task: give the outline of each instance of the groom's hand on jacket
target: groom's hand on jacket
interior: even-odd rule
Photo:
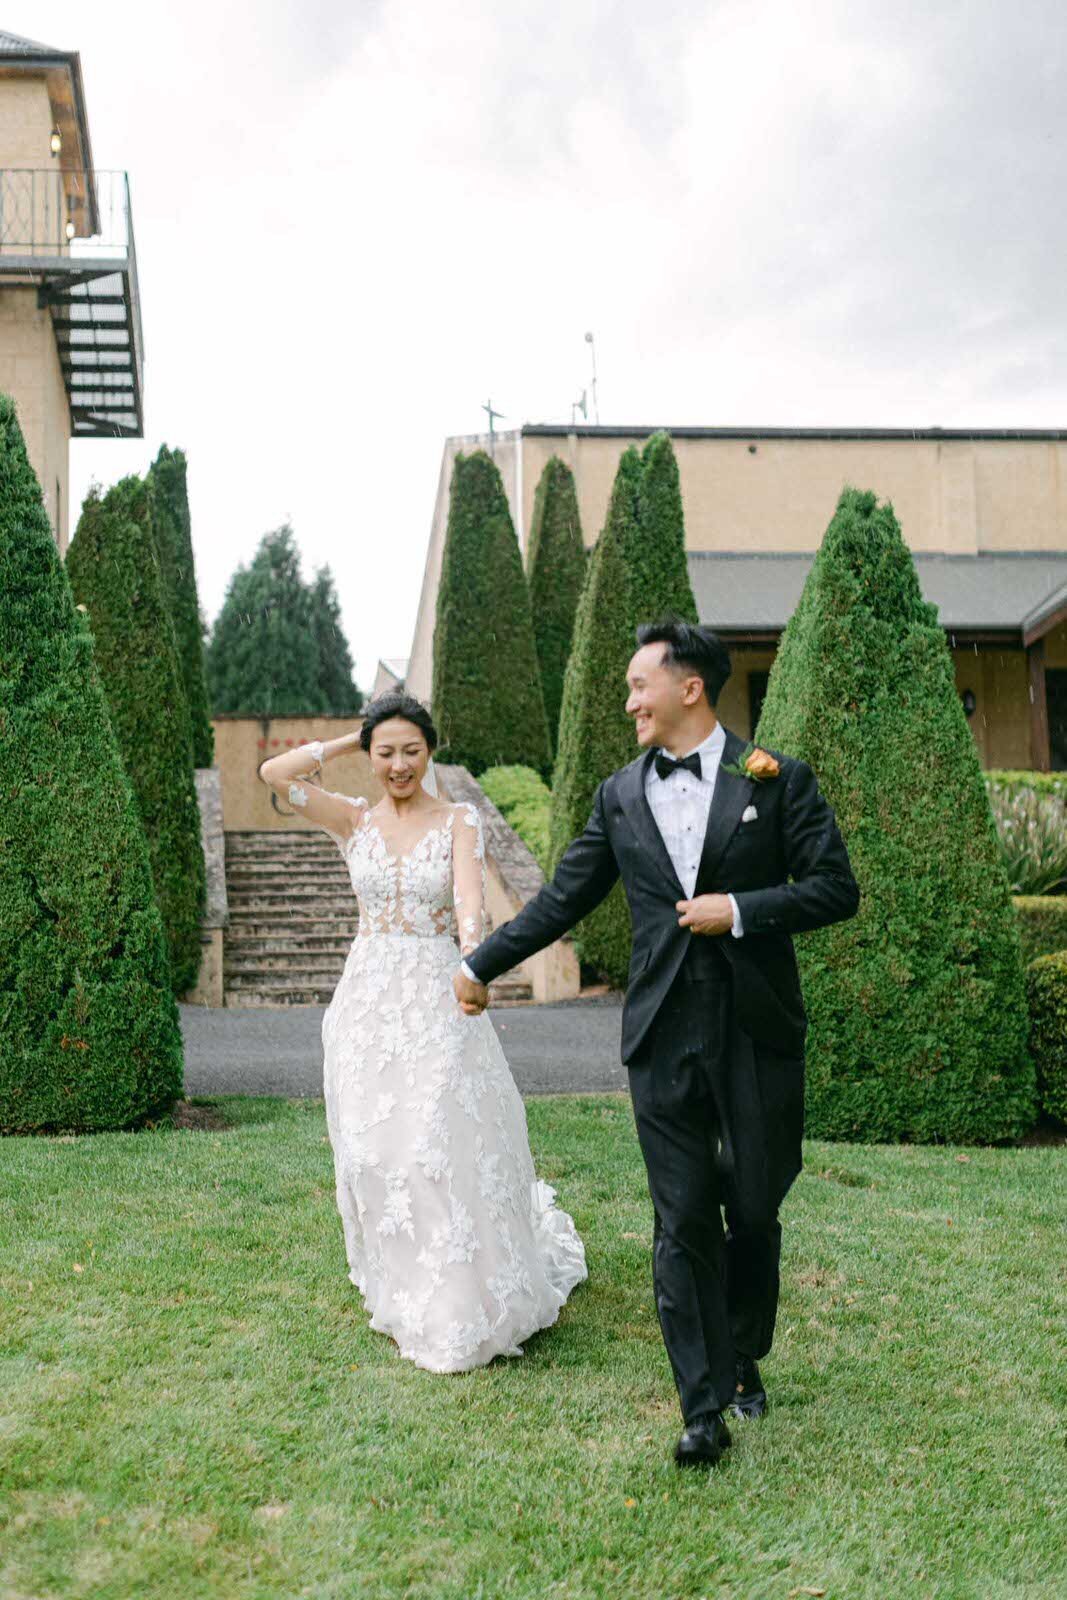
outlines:
[[[676,902],[676,909],[679,913],[679,926],[690,929],[692,933],[702,935],[719,935],[731,932],[734,916],[732,903],[728,895],[711,893]]]
[[[455,996],[462,1011],[469,1016],[478,1015],[487,1007],[489,996],[487,987],[469,978],[461,970],[454,974],[453,985]]]

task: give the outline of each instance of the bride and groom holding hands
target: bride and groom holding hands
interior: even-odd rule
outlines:
[[[654,1213],[652,1272],[656,1308],[685,1423],[674,1454],[679,1465],[712,1465],[731,1441],[726,1416],[758,1417],[768,1403],[757,1364],[771,1348],[779,1295],[780,1204],[801,1168],[806,1021],[791,936],[854,916],[860,896],[834,815],[805,761],[750,748],[718,720],[715,708],[730,671],[729,653],[711,629],[670,621],[640,628],[626,680],[639,757],[599,785],[585,832],[567,849],[551,881],[513,918],[485,938],[485,851],[476,808],[443,804],[432,780],[433,724],[416,700],[395,694],[371,703],[358,734],[301,747],[264,763],[260,775],[335,839],[346,860],[360,909],[359,929],[323,1023],[324,1091],[350,1279],[363,1292],[373,1327],[392,1335],[404,1356],[433,1371],[465,1371],[500,1354],[520,1354],[523,1340],[555,1321],[573,1286],[587,1276],[584,1248],[571,1219],[533,1169],[522,1103],[486,1010],[489,982],[565,933],[599,904],[621,877],[633,921],[633,951],[622,1019],[622,1052]],[[385,791],[377,807],[295,781],[359,739]]]

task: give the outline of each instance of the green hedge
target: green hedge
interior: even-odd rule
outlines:
[[[874,495],[848,488],[842,495],[772,668],[756,740],[809,761],[838,819],[862,894],[859,914],[845,922],[802,935],[796,942],[808,1015],[808,1129],[812,1136],[877,1141],[990,1141],[1019,1136],[1036,1114],[1034,1068],[1027,1049],[1028,1020],[1019,935],[977,751],[956,691],[951,656],[935,608],[923,601],[913,562],[890,505],[879,506]]]
[[[1008,769],[987,769],[984,774],[987,784],[998,784],[1010,790],[1029,789],[1039,793],[1054,793],[1067,797],[1067,772],[1060,771],[1047,773],[1035,771]]]
[[[550,845],[551,791],[538,773],[528,767],[512,765],[492,767],[483,772],[479,780],[482,789],[534,855],[543,872],[548,872]]]
[[[582,538],[573,472],[555,455],[546,464],[536,488],[527,559],[531,610],[552,751],[558,743],[558,728],[566,664],[571,651],[577,607],[585,575],[587,560]]]
[[[437,597],[433,653],[432,706],[441,741],[440,760],[460,763],[477,775],[491,765],[527,765],[547,775],[552,759],[526,577],[499,470],[484,451],[469,455],[456,454],[451,479],[448,523]]]
[[[101,497],[94,490],[87,499],[65,562],[76,600],[86,607],[98,666],[123,762],[132,782],[147,836],[157,897],[168,942],[174,992],[180,996],[195,986],[201,961],[200,923],[206,904],[206,879],[187,700],[178,661],[176,640],[150,523],[148,488],[140,478],[131,475]]]
[[[6,800],[0,808],[0,1132],[121,1129],[164,1115],[183,1090],[182,1041],[163,928],[153,886],[147,842],[130,781],[123,767],[88,628],[76,608],[9,397],[0,396],[0,789]]]
[[[1067,950],[1067,895],[1044,895],[1022,896],[1012,896],[1019,927],[1023,963],[1028,964],[1038,957]]]
[[[656,621],[671,615],[693,623],[700,621],[688,574],[680,477],[672,442],[667,432],[659,431],[647,441],[642,457],[636,537],[628,540],[626,550],[634,594],[634,610],[638,621]]]
[[[636,647],[633,591],[624,552],[635,536],[641,475],[640,456],[631,446],[620,459],[604,528],[592,554],[578,609],[573,646],[565,677],[558,752],[552,786],[550,862],[553,871],[568,845],[585,828],[599,782],[638,754],[632,721],[625,713],[627,667]],[[605,901],[576,927],[574,935],[579,957],[620,987],[627,979],[632,940],[630,911],[620,883],[616,885]]]
[[[1037,1066],[1038,1090],[1044,1110],[1059,1121],[1067,1123],[1067,950],[1037,958],[1027,968],[1027,994],[1030,1016],[1030,1047]]]
[[[148,475],[151,519],[164,586],[164,594],[173,621],[179,667],[188,706],[194,767],[211,767],[214,762],[214,732],[211,724],[187,488],[187,466],[185,454],[162,445]]]

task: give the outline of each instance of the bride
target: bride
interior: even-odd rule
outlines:
[[[438,799],[431,758],[438,739],[428,711],[409,695],[391,693],[371,702],[358,733],[308,744],[264,761],[259,773],[274,791],[332,836],[346,861],[359,907],[359,927],[322,1025],[325,1103],[350,1279],[363,1295],[374,1329],[392,1335],[402,1356],[433,1372],[467,1371],[500,1355],[521,1356],[523,1340],[555,1321],[572,1288],[587,1276],[584,1248],[570,1216],[554,1205],[555,1191],[535,1177],[524,1109],[489,1017],[458,1010],[452,989],[457,937],[464,956],[483,939],[485,887],[484,847],[479,816],[472,804],[450,805]],[[300,781],[359,741],[385,793],[377,805]]]

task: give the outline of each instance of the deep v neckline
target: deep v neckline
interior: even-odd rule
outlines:
[[[450,830],[455,814],[455,810],[449,809],[446,813],[445,821],[441,824],[427,828],[420,834],[410,848],[403,854],[397,855],[390,849],[386,836],[374,818],[370,810],[366,811],[363,825],[364,829],[370,828],[375,834],[383,852],[392,863],[398,866],[411,859],[427,839],[438,833]]]

